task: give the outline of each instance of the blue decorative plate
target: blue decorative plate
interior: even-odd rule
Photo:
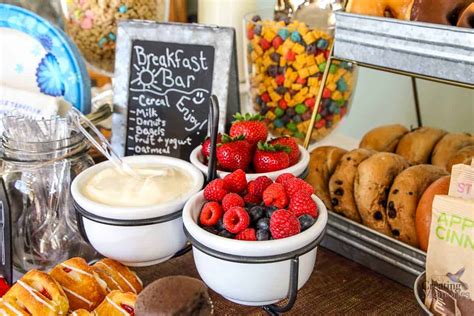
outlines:
[[[36,14],[22,8],[10,5],[0,4],[0,41],[2,59],[0,57],[0,83],[14,88],[37,92],[56,97],[62,97],[84,113],[89,113],[91,104],[90,87],[90,81],[85,64],[76,46],[72,43],[64,32]]]

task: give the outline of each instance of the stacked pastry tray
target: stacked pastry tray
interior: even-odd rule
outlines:
[[[338,11],[336,15],[336,23],[334,56],[339,59],[352,61],[362,65],[375,66],[389,71],[402,73],[431,80],[444,82],[474,88],[474,29],[441,25],[351,14]]]

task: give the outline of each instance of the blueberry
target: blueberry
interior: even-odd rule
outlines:
[[[265,240],[269,240],[270,239],[270,235],[268,231],[269,230],[257,230],[256,235],[257,240],[261,241]]]
[[[229,238],[233,239],[235,236],[235,235],[224,229],[224,230],[221,231],[217,234],[222,237]]]
[[[269,218],[262,218],[257,222],[256,227],[256,229],[260,231],[261,230],[269,230],[269,225],[270,221]]]
[[[273,213],[273,212],[277,210],[277,208],[272,206],[268,206],[267,208],[266,206],[266,217],[270,218]]]
[[[210,233],[215,235],[218,234],[218,230],[216,228],[212,227],[204,227],[202,228]]]
[[[303,231],[307,229],[313,225],[315,221],[315,219],[311,216],[307,214],[303,214],[305,215],[301,215],[298,219],[300,223],[301,229],[301,231]]]
[[[250,209],[249,214],[252,222],[256,222],[257,221],[264,216],[264,208],[260,206],[254,206]]]
[[[220,218],[215,226],[215,228],[219,231],[224,230],[225,228],[223,223],[223,219],[221,218]]]

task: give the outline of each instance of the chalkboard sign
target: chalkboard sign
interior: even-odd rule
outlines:
[[[203,141],[208,132],[209,100],[211,93],[217,95],[220,103],[221,131],[230,120],[233,113],[239,111],[239,102],[237,68],[235,49],[235,33],[233,29],[187,24],[160,23],[137,21],[126,21],[119,24],[118,32],[114,89],[114,109],[112,146],[119,155],[138,155],[149,154],[170,156],[188,160],[191,151]]]
[[[207,132],[207,127],[209,110],[208,103],[212,86],[212,79],[214,60],[214,46],[194,45],[134,40],[132,46],[131,70],[129,86],[128,120],[125,155],[142,154],[154,154],[188,158],[196,143],[200,143]]]

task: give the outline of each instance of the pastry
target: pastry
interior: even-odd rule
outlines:
[[[362,148],[351,151],[342,156],[338,165],[329,182],[329,189],[331,198],[332,210],[350,219],[359,223],[362,221],[358,211],[354,198],[354,182],[357,171],[357,168],[361,162],[368,158],[375,153],[374,151]]]
[[[347,151],[343,149],[333,146],[323,146],[317,148],[310,153],[309,173],[305,180],[313,186],[316,195],[323,201],[327,208],[331,208],[331,200],[328,186],[329,180],[337,165],[340,159]]]
[[[385,125],[377,127],[371,130],[365,134],[360,143],[359,147],[362,148],[370,149],[381,152],[395,152],[397,146],[402,136],[409,132],[407,128],[402,125],[398,124],[393,124],[391,125]]]
[[[444,169],[447,170],[447,166],[451,158],[461,149],[467,146],[474,145],[474,136],[467,133],[449,133],[444,136],[436,145],[433,150],[431,158],[431,163]]]
[[[185,276],[169,276],[155,281],[146,287],[138,296],[136,307],[136,316],[153,315],[198,315],[202,316],[211,315],[213,311],[212,305],[206,285],[201,281],[197,279]]]
[[[28,272],[19,280],[12,287],[2,298],[8,302],[13,302],[18,306],[32,315],[44,316],[51,315],[66,314],[69,309],[68,300],[65,293],[58,283],[46,273],[36,270],[32,270]]]
[[[385,211],[387,204],[388,193],[394,178],[403,170],[409,166],[409,163],[401,156],[391,153],[376,153],[359,164],[354,184],[354,196],[363,224],[381,233],[391,236],[391,231],[387,219]]]
[[[456,25],[459,27],[474,28],[474,3],[472,3],[462,11]]]
[[[346,11],[348,12],[367,15],[383,17],[386,16],[404,20],[409,20],[412,7],[414,0],[350,0],[347,2]]]
[[[413,21],[450,25],[456,25],[461,13],[473,0],[415,0],[412,7],[410,19]]]
[[[0,298],[0,315],[9,316],[27,316],[31,315],[28,311],[21,306],[14,300],[10,299]]]
[[[443,169],[436,166],[425,164],[410,167],[401,172],[395,179],[390,190],[386,212],[387,212],[387,218],[393,237],[414,247],[418,247],[418,242],[415,225],[416,210],[420,197],[428,186],[433,182],[443,176],[449,174]]]
[[[447,165],[447,169],[450,173],[451,171],[453,166],[457,164],[471,164],[471,162],[474,157],[474,145],[472,146],[468,146],[460,150],[455,154],[451,157]]]
[[[443,130],[429,127],[421,127],[416,129],[411,132],[404,135],[401,139],[397,147],[396,153],[402,156],[406,159],[413,164],[423,164],[428,163],[433,149],[438,141],[447,133]]]
[[[97,316],[92,312],[90,312],[84,309],[81,309],[77,310],[71,313],[70,316]]]
[[[119,291],[113,291],[108,294],[104,300],[94,311],[95,315],[112,316],[116,316],[135,315],[135,308],[137,297],[135,293],[128,292],[124,293]],[[150,313],[146,315],[151,315]]]
[[[105,281],[101,280],[99,276],[87,263],[84,259],[76,257],[77,258],[72,258],[56,266],[51,270],[50,275],[61,285],[69,300],[71,310],[84,309],[91,311],[100,304],[105,297],[107,285]]]
[[[417,239],[418,239],[419,248],[424,251],[427,251],[430,231],[432,212],[432,206],[435,195],[447,195],[449,190],[450,176],[443,176],[435,181],[425,190],[420,199],[416,211],[415,222]]]
[[[100,277],[103,280],[107,283],[107,290],[109,291],[118,290],[122,292],[132,292],[136,294],[140,293],[143,288],[143,284],[136,274],[120,263],[111,259],[105,258],[95,263],[92,267],[93,269]]]

